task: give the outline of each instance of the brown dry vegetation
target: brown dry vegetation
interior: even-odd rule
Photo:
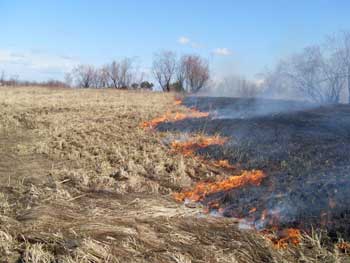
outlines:
[[[235,219],[217,218],[201,213],[201,207],[192,208],[173,202],[172,193],[190,185],[201,178],[213,177],[221,173],[220,169],[211,167],[190,157],[186,158],[172,151],[161,141],[169,135],[140,129],[140,122],[162,115],[167,110],[187,111],[183,106],[174,106],[174,94],[104,90],[77,90],[34,88],[3,88],[0,93],[0,262],[175,262],[179,263],[196,262],[347,262],[347,255],[339,251],[332,245],[324,245],[320,236],[316,234],[312,237],[305,236],[300,246],[277,251],[261,234],[239,229]]]

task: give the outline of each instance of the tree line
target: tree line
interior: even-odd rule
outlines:
[[[163,91],[167,92],[172,91],[178,91],[197,92],[206,85],[210,77],[209,72],[209,65],[207,61],[198,55],[185,55],[178,59],[175,52],[169,51],[163,51],[155,54],[152,66],[152,73],[157,83]],[[110,63],[98,68],[91,65],[79,65],[70,72],[66,74],[65,81],[68,86],[74,86],[84,88],[104,88],[127,89],[152,89],[154,84],[144,79],[144,74],[134,69],[133,59],[125,58],[119,61],[114,60]]]
[[[130,58],[125,58],[120,60],[115,60],[100,67],[96,67],[92,65],[84,64],[77,65],[71,71],[66,73],[63,81],[52,80],[43,82],[29,81],[20,81],[18,75],[14,78],[6,79],[3,72],[0,79],[0,85],[13,86],[52,86],[84,88],[103,88],[126,89],[143,89],[152,90],[155,84],[145,79],[145,73],[139,71],[135,65],[134,60]],[[151,71],[155,81],[164,92],[174,91],[183,92],[196,92],[206,86],[210,78],[209,63],[205,59],[198,55],[184,55],[178,58],[175,52],[169,51],[161,51],[154,55]]]
[[[162,89],[164,91],[168,92],[172,90],[176,91],[197,92],[201,89],[207,84],[210,77],[209,65],[207,61],[201,57],[197,55],[184,55],[178,59],[175,53],[170,51],[163,51],[155,55],[153,62],[152,71],[156,80]]]
[[[119,61],[114,60],[110,63],[98,68],[92,65],[88,65],[82,64],[77,66],[70,72],[65,74],[65,82],[68,86],[73,87],[73,86],[83,88],[98,88],[133,89],[141,88],[144,89],[152,89],[153,84],[143,79],[145,75],[134,70],[133,59],[125,58]]]
[[[209,86],[210,76],[209,64],[207,60],[198,55],[191,54],[178,57],[174,51],[162,51],[155,54],[150,72],[153,77],[155,84],[145,79],[145,74],[138,71],[133,59],[127,58],[113,61],[100,67],[83,64],[77,66],[70,72],[65,75],[65,82],[54,80],[42,82],[20,81],[17,75],[6,79],[3,71],[0,75],[0,85],[12,86],[19,85],[52,86],[69,87],[92,88],[137,89],[145,89],[152,90],[156,83],[164,92],[174,91],[187,92],[197,92],[205,87],[209,87],[213,94],[232,95],[243,97],[255,97],[260,96],[269,97],[281,94],[283,98],[294,98],[312,101],[319,103],[339,103],[348,93],[347,102],[350,103],[350,30],[329,36],[320,44],[309,46],[298,52],[282,59],[270,70],[265,71],[261,76],[261,80],[257,82],[250,80],[238,75],[233,75],[215,82],[211,81]]]
[[[50,87],[59,87],[64,88],[68,87],[66,83],[62,81],[58,80],[53,80],[55,79],[44,81],[37,81],[21,80],[19,79],[19,75],[16,75],[6,76],[5,71],[1,71],[0,76],[0,86],[6,86],[10,87],[21,86],[25,86],[25,87],[29,86]]]

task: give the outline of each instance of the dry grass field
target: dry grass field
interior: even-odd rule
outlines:
[[[197,160],[171,151],[162,141],[168,134],[143,129],[139,123],[161,115],[167,111],[188,111],[185,107],[174,104],[174,95],[161,93],[106,90],[85,90],[32,88],[12,88],[0,87],[0,262],[169,262],[179,263],[198,262],[350,262],[349,257],[335,246],[327,243],[320,233],[304,237],[300,245],[296,247],[292,245],[285,249],[277,249],[259,233],[240,229],[234,219],[215,217],[202,213],[201,207],[188,207],[174,201],[172,194],[203,178],[214,177],[222,171]]]

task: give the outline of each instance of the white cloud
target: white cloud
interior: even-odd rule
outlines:
[[[178,39],[178,43],[180,43],[182,45],[186,45],[190,43],[191,42],[190,39],[184,36],[182,36]]]
[[[0,62],[6,71],[14,71],[12,72],[6,72],[9,74],[21,74],[25,72],[32,74],[32,78],[35,78],[35,75],[46,75],[49,77],[55,77],[61,75],[65,72],[70,71],[74,66],[78,64],[78,60],[76,58],[67,56],[50,54],[49,53],[41,52],[25,51],[21,52],[10,50],[0,50]]]
[[[216,55],[223,56],[230,56],[232,54],[231,50],[230,50],[227,48],[217,48],[212,52]]]
[[[30,52],[14,52],[7,50],[0,50],[0,62],[4,64],[16,64],[28,66],[33,69],[44,70],[55,68],[61,68],[62,70],[71,69],[78,62],[74,58],[66,56],[59,56],[47,54],[41,54]]]
[[[178,40],[178,42],[179,44],[192,47],[193,49],[197,49],[202,48],[202,45],[193,41],[189,38],[184,36],[181,36]]]

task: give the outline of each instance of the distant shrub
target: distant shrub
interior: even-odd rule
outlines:
[[[147,81],[144,81],[140,83],[140,88],[143,89],[151,90],[153,88],[154,84]]]

